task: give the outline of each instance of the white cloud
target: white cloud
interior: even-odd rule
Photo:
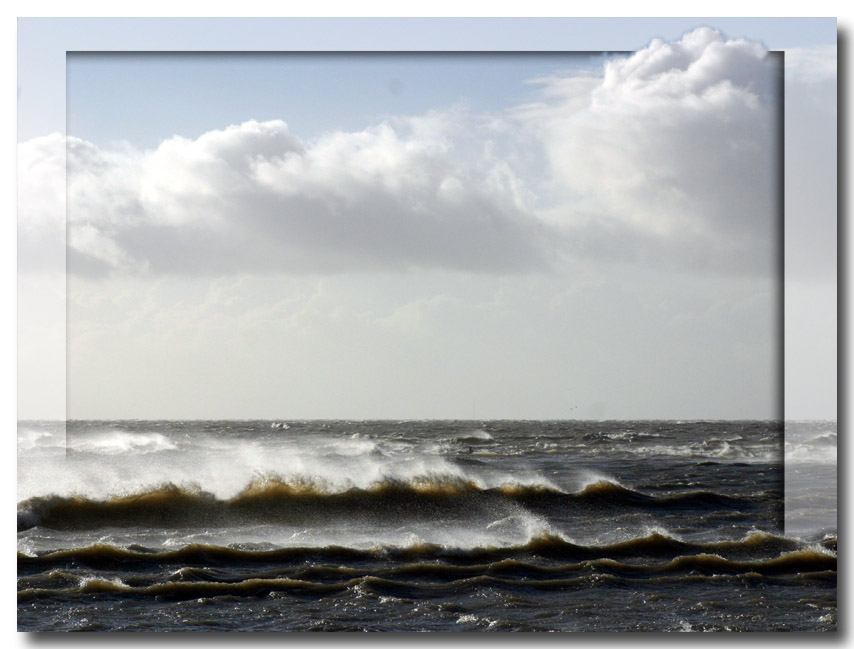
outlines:
[[[235,272],[314,272],[431,267],[472,270],[514,271],[544,264],[535,218],[519,207],[520,182],[500,160],[480,168],[456,163],[439,114],[410,120],[400,119],[356,132],[334,132],[308,143],[290,134],[284,121],[250,122],[207,133],[194,140],[174,136],[152,151],[108,151],[76,138],[68,137],[68,233],[70,269],[87,274],[117,270],[209,274]],[[21,144],[24,157],[36,157],[38,141]]]
[[[17,195],[18,217],[18,264],[21,271],[60,274],[65,272],[65,140],[59,133],[36,138],[18,145],[18,178]]]
[[[64,176],[65,164],[64,138],[56,133],[47,136],[34,138],[18,146],[18,212],[20,228],[27,232],[56,231],[64,225],[65,215],[65,180]]]
[[[701,28],[672,43],[656,40],[630,57],[607,61],[602,77],[543,78],[544,102],[519,108],[514,115],[522,126],[539,137],[549,159],[549,181],[540,203],[542,215],[565,228],[574,253],[677,261],[683,265],[727,267],[739,270],[770,261],[777,213],[779,66],[760,45],[744,41],[725,41],[717,31]]]

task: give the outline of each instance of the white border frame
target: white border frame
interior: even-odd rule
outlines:
[[[18,100],[18,141],[53,132],[65,133],[65,55],[67,51],[560,51],[631,51],[645,46],[654,36],[675,41],[685,32],[701,25],[715,27],[731,38],[743,37],[761,41],[768,49],[777,50],[808,46],[836,38],[836,19],[828,18],[25,18],[18,21],[18,80],[27,90]],[[785,356],[811,354],[809,331],[803,336],[784,335]],[[837,323],[837,305],[835,299],[819,317]],[[784,325],[798,305],[786,295]],[[29,109],[29,97],[35,97],[42,107],[36,117]],[[811,216],[837,224],[836,213]],[[36,324],[18,316],[19,330]],[[65,321],[51,323],[64,338]],[[799,244],[784,234],[786,250]],[[790,379],[784,373],[785,393],[790,393]],[[65,358],[55,359],[64,373]],[[791,217],[787,212],[785,222],[788,227]],[[785,281],[792,278],[787,268]]]

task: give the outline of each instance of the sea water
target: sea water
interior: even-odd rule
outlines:
[[[835,630],[837,611],[835,476],[836,424],[816,422],[785,442],[780,421],[73,421],[20,423],[18,433],[18,625],[20,630],[222,631],[321,630],[444,631],[494,630],[536,631]]]

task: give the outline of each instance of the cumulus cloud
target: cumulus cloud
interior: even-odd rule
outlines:
[[[747,269],[758,263],[768,265],[775,240],[775,228],[782,216],[778,207],[779,120],[781,71],[779,61],[757,44],[741,40],[727,41],[715,30],[701,28],[672,43],[656,40],[630,57],[607,61],[602,76],[549,77],[538,80],[544,88],[544,101],[516,109],[517,122],[541,140],[549,162],[549,175],[540,211],[549,221],[563,225],[575,254],[608,255],[623,258],[663,259],[696,265]]]
[[[249,122],[210,132],[196,139],[172,137],[152,151],[108,150],[71,136],[67,140],[67,197],[69,269],[93,275],[111,271],[208,274],[234,272],[317,272],[434,267],[480,271],[518,271],[544,264],[543,250],[534,218],[525,210],[518,192],[518,179],[498,163],[473,167],[452,162],[452,143],[441,129],[442,116],[382,123],[359,132],[334,132],[308,143],[291,134],[283,121]],[[44,158],[41,164],[58,170],[64,160],[61,136],[51,136],[20,145],[21,160]],[[38,175],[28,176],[26,196],[38,193]],[[33,213],[24,216],[39,224],[39,204],[33,203]]]
[[[657,39],[633,55],[609,60],[601,70],[538,78],[541,100],[478,119],[464,109],[391,120],[354,132],[331,132],[309,142],[293,135],[284,121],[248,121],[190,139],[174,136],[152,150],[106,149],[73,137],[37,138],[19,145],[22,243],[62,230],[64,165],[67,157],[68,260],[71,271],[95,276],[117,271],[198,274],[439,269],[508,272],[545,267],[560,254],[740,271],[771,269],[779,217],[778,157],[780,66],[759,44],[729,40],[704,27],[671,44]]]

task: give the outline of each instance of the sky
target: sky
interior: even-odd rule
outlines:
[[[655,40],[634,54],[414,55],[303,55],[71,54],[67,66],[67,134],[32,137],[19,145],[19,161],[28,169],[22,246],[23,272],[36,276],[52,263],[37,253],[38,241],[56,231],[49,188],[68,152],[67,408],[68,418],[780,418],[780,167],[781,61],[756,42],[728,39],[712,29],[698,29],[673,42]],[[805,83],[826,83],[820,72],[830,53],[804,57]]]

